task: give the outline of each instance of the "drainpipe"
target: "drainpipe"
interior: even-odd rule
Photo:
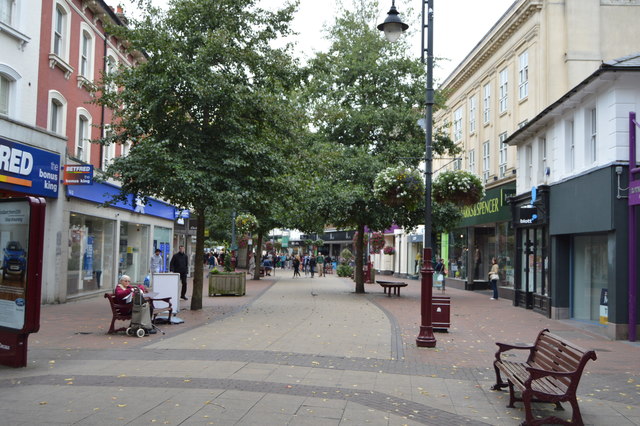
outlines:
[[[629,329],[628,331],[629,341],[636,342],[637,314],[637,266],[635,261],[637,257],[637,237],[635,207],[629,200],[628,211],[628,229],[629,234],[628,245],[628,270],[629,274],[628,283],[628,299]],[[630,112],[629,117],[629,150],[630,154],[629,161],[629,187],[631,187],[631,182],[635,180],[635,175],[640,172],[640,168],[636,168],[636,127],[637,125],[635,112]]]

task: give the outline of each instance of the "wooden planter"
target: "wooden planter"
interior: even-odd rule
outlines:
[[[246,273],[229,273],[227,274],[209,274],[209,296],[212,297],[218,295],[233,295],[242,296],[246,294]]]

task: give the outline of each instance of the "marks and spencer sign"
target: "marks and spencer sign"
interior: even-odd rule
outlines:
[[[0,189],[8,190],[21,193],[54,198],[58,197],[60,162],[60,155],[26,145],[0,138]]]
[[[510,209],[506,201],[507,197],[514,195],[516,191],[515,182],[487,190],[484,198],[479,202],[471,206],[464,207],[462,211],[463,218],[458,226],[463,227],[489,223],[511,220],[511,214]]]

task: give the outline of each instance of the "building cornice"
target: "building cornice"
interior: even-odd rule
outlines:
[[[508,42],[522,25],[543,8],[543,0],[523,0],[518,7],[517,3],[512,6],[458,66],[448,78],[443,83],[440,88],[450,91],[455,91],[459,89],[471,78],[475,76],[478,71],[504,44]],[[526,38],[531,38],[529,33]],[[535,29],[534,34],[538,31]],[[511,10],[517,6],[513,11]]]

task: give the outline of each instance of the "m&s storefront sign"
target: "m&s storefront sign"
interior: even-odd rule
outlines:
[[[511,212],[506,200],[506,198],[515,194],[515,182],[487,190],[484,198],[479,202],[471,206],[464,207],[462,211],[463,217],[458,227],[465,227],[495,222],[507,221],[511,219]]]
[[[32,195],[54,198],[58,197],[60,163],[60,155],[26,145],[0,138],[0,189]]]

